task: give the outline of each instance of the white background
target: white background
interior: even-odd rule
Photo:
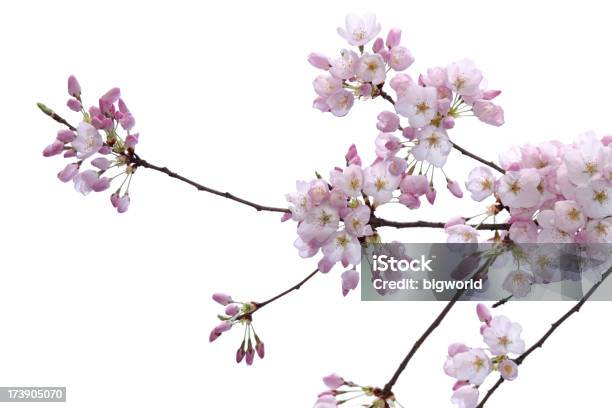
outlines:
[[[211,346],[207,337],[221,308],[209,299],[213,291],[227,291],[240,300],[263,300],[296,282],[315,267],[315,260],[301,260],[293,247],[295,224],[280,224],[278,214],[262,213],[195,190],[156,172],[139,170],[131,186],[132,208],[121,216],[110,207],[106,193],[82,197],[55,178],[65,162],[60,158],[44,159],[40,154],[60,127],[38,112],[34,103],[41,100],[77,121],[64,106],[66,77],[73,72],[82,83],[84,99],[92,103],[111,86],[120,86],[141,134],[140,155],[153,162],[168,166],[203,183],[270,205],[284,205],[284,194],[293,190],[295,180],[342,163],[347,146],[355,142],[366,161],[372,160],[376,113],[389,108],[383,100],[358,104],[344,120],[311,109],[311,81],[318,72],[305,61],[309,51],[333,54],[346,44],[335,32],[348,11],[376,11],[385,32],[393,26],[403,28],[403,42],[417,57],[410,74],[466,57],[474,59],[494,88],[504,89],[498,100],[505,108],[507,124],[497,129],[468,118],[458,122],[450,137],[481,155],[493,158],[513,143],[571,139],[588,128],[601,133],[612,130],[612,94],[609,15],[602,2],[549,3],[472,1],[382,2],[186,2],[21,2],[6,3],[0,16],[1,65],[0,104],[3,129],[0,271],[0,386],[68,386],[68,407],[310,407],[323,387],[319,377],[335,371],[358,383],[383,386],[404,354],[444,304],[428,303],[360,303],[357,293],[341,298],[339,270],[317,277],[303,289],[257,313],[254,325],[267,347],[267,357],[250,368],[233,362],[242,333],[230,331]],[[493,407],[538,406],[573,407],[606,405],[609,376],[609,303],[590,303],[521,366],[519,380],[503,386],[489,404]],[[441,372],[448,342],[461,341],[481,345],[473,303],[459,304],[415,358],[397,384],[396,395],[405,406],[448,407],[453,380]],[[507,304],[503,312],[524,325],[524,338],[531,345],[571,303]],[[438,208],[412,212],[398,206],[384,212],[393,218],[441,220],[481,208],[467,198],[456,201],[439,185]],[[383,230],[384,240],[442,240],[441,231]],[[447,169],[461,181],[475,163],[453,151]]]

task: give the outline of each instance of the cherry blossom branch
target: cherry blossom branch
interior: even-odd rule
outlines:
[[[505,170],[493,162],[484,159],[475,154],[456,144],[455,142],[451,141],[451,143],[453,147],[464,155],[469,157],[480,162],[485,165],[490,167],[503,174],[505,174]]]
[[[425,341],[441,323],[451,310],[464,293],[466,289],[459,289],[453,297],[430,325],[414,344],[408,353],[398,367],[391,378],[384,387],[381,393],[384,399],[392,395],[392,389],[402,373],[406,368],[410,361]],[[497,257],[493,256],[488,258],[472,277],[472,280],[477,279],[485,273]]]
[[[292,292],[300,289],[302,285],[303,285],[307,282],[320,271],[316,269],[305,277],[305,278],[295,285],[273,297],[263,302],[255,303],[256,311],[261,309],[265,306],[279,299]]]
[[[393,221],[373,216],[370,222],[373,228],[378,227],[408,228],[445,228],[445,223],[441,222],[420,221],[404,222]],[[511,224],[503,223],[483,223],[476,225],[471,225],[478,230],[508,230]]]
[[[506,297],[501,299],[494,304],[493,303],[492,308],[497,308],[503,305],[509,301],[513,296],[514,295],[510,295]]]
[[[598,289],[609,276],[612,275],[612,268],[609,268],[602,276],[601,280],[590,288],[590,289],[581,299],[581,300],[570,309],[560,318],[552,324],[550,328],[541,338],[522,354],[513,361],[518,365],[521,365],[527,357],[537,349],[542,347],[546,341],[559,327],[562,324],[574,314],[580,311],[581,308],[586,302]],[[496,383],[490,388],[485,396],[476,408],[481,408],[485,406],[486,403],[492,395],[501,385],[505,381],[501,376]]]
[[[290,213],[289,209],[264,205],[259,204],[239,197],[229,192],[223,192],[203,185],[185,177],[171,170],[164,166],[164,167],[153,164],[141,158],[137,154],[133,154],[131,161],[137,166],[157,171],[165,174],[172,178],[182,181],[196,188],[197,190],[220,196],[251,207],[259,211],[264,211],[286,213]]]
[[[469,157],[503,174],[505,174],[505,170],[493,162],[485,159],[473,153],[451,141],[452,146],[457,150],[464,155]],[[378,88],[378,92],[381,97],[389,102],[393,105],[395,105],[395,100],[387,93],[383,89],[381,84]]]

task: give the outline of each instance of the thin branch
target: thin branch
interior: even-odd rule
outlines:
[[[506,171],[496,164],[491,161],[486,160],[471,152],[451,141],[452,146],[457,150],[463,154],[482,163],[483,164],[492,168],[503,174],[505,174]]]
[[[228,192],[224,192],[205,186],[172,171],[166,167],[158,166],[148,162],[134,153],[130,161],[137,166],[154,170],[165,174],[172,178],[182,181],[194,187],[200,191],[203,191],[226,198],[251,207],[259,211],[264,211],[286,213],[290,212],[289,209],[258,204],[254,202],[238,197]]]
[[[265,306],[283,297],[293,291],[298,290],[308,281],[320,271],[316,269],[305,277],[305,278],[295,285],[275,296],[263,302],[255,303],[256,307],[256,310],[259,310]]]
[[[602,276],[601,280],[590,288],[590,289],[581,299],[581,300],[570,309],[560,318],[552,324],[550,328],[541,338],[522,354],[514,360],[517,365],[521,365],[527,357],[537,349],[542,347],[546,341],[558,328],[562,324],[574,314],[580,311],[581,308],[586,302],[598,289],[603,283],[612,273],[612,268],[609,268]],[[477,407],[478,408],[482,408],[492,395],[504,381],[504,380],[501,376],[493,387],[489,390]]]
[[[404,222],[392,221],[377,217],[372,217],[370,224],[373,228],[378,227],[410,228],[444,228],[445,222],[440,222],[420,221]],[[505,230],[509,229],[510,225],[506,223],[484,223],[476,225],[470,225],[479,230]]]
[[[408,353],[398,367],[391,378],[384,387],[381,394],[383,398],[387,398],[392,395],[392,389],[409,362],[432,332],[438,327],[467,289],[459,289],[436,318],[414,344]],[[477,279],[482,276],[482,274],[486,272],[495,259],[495,257],[489,257],[471,278],[472,280]]]
[[[492,308],[497,308],[503,305],[509,301],[513,296],[512,294],[502,299],[501,299],[494,304],[493,303]]]
[[[42,103],[37,103],[37,106],[42,112],[50,117],[57,122],[62,124],[69,128],[69,129],[74,131],[77,129],[76,128],[66,121],[66,120]]]

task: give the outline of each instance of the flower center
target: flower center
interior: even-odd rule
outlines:
[[[492,180],[490,179],[483,179],[481,182],[481,186],[483,190],[488,190],[492,189],[493,185]]]
[[[375,189],[376,187],[377,191],[380,191],[384,189],[387,183],[385,179],[379,178],[377,178],[374,184],[375,184]]]
[[[318,219],[321,226],[325,226],[326,225],[330,222],[332,217],[331,214],[327,213],[326,211],[322,211]]]
[[[435,148],[439,147],[440,143],[440,137],[435,133],[431,133],[426,139],[426,140],[428,144],[428,148]]]
[[[339,235],[336,239],[336,241],[337,245],[343,248],[345,248],[347,245],[349,241],[346,235]]]
[[[430,109],[429,105],[425,102],[421,102],[416,105],[417,113],[422,114],[423,114],[429,110]]]
[[[507,336],[502,336],[498,338],[498,344],[504,347],[507,347],[511,342],[508,338]]]
[[[599,204],[603,204],[608,201],[608,196],[605,190],[596,190],[595,192],[594,190],[593,200],[598,202]]]
[[[579,210],[577,208],[573,207],[567,214],[568,218],[572,221],[578,221],[580,218],[581,214]]]
[[[510,183],[508,183],[508,187],[509,191],[516,195],[518,195],[522,189],[518,181],[514,181]]]

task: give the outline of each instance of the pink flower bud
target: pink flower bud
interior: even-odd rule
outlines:
[[[68,79],[68,93],[75,98],[79,98],[81,93],[81,89],[80,85],[77,80],[73,75],[70,75]]]
[[[124,101],[120,98],[118,100],[118,107],[120,112],[124,114],[128,114],[130,113],[128,108]]]
[[[256,346],[256,351],[258,356],[262,359],[264,358],[265,354],[265,347],[263,342],[259,342]]]
[[[400,44],[401,38],[401,29],[396,28],[392,28],[387,35],[386,44],[388,48],[392,48]]]
[[[213,329],[215,331],[219,333],[223,333],[231,329],[233,324],[228,321],[223,321]]]
[[[70,150],[66,150],[63,156],[64,158],[68,158],[75,157],[77,153],[76,152],[75,150],[71,149]]]
[[[419,208],[421,203],[419,198],[409,193],[404,193],[399,196],[399,202],[404,205],[410,209],[415,209]]]
[[[329,202],[332,207],[339,209],[343,208],[347,206],[347,200],[348,198],[346,194],[342,190],[338,189],[333,189],[330,194],[329,197]]]
[[[356,289],[359,282],[359,273],[355,270],[348,270],[343,272],[341,276],[342,282],[342,289],[343,297],[347,295],[349,291]]]
[[[221,293],[217,293],[213,294],[212,299],[216,302],[224,306],[227,306],[230,302],[231,304],[232,300],[231,296]]]
[[[482,324],[479,330],[481,335],[484,335],[484,331],[488,328],[490,327],[486,324]]]
[[[326,387],[333,390],[338,388],[345,384],[345,380],[343,378],[336,374],[331,374],[323,378],[323,381]]]
[[[249,339],[248,349],[247,347],[246,356],[246,364],[250,366],[252,365],[254,361],[255,351],[252,346],[251,342]]]
[[[491,320],[492,318],[491,314],[489,310],[484,304],[480,303],[479,302],[476,309],[478,317],[480,321],[488,324]]]
[[[244,342],[243,342],[238,350],[237,349],[236,356],[236,363],[239,363],[244,359],[245,355],[244,346]]]
[[[124,130],[128,130],[128,131],[133,128],[135,124],[135,120],[133,116],[130,114],[126,114],[128,115],[123,116],[119,121]]]
[[[429,189],[426,193],[426,197],[428,202],[432,205],[434,204],[437,194],[437,193],[436,189],[432,186],[431,185]]]
[[[67,103],[67,107],[73,111],[78,112],[81,110],[82,106],[81,102],[80,102],[76,99],[70,98],[72,99],[68,99]]]
[[[455,121],[453,117],[449,116],[448,116],[443,119],[441,124],[444,129],[452,129],[455,125]]]
[[[99,157],[91,161],[92,165],[102,170],[107,170],[112,164],[112,162],[107,159],[103,157]]]
[[[478,100],[474,102],[472,109],[475,116],[480,120],[485,123],[496,126],[500,126],[504,124],[504,113],[503,108],[492,103],[488,101],[482,100]]]
[[[59,154],[63,151],[64,147],[64,143],[58,140],[55,140],[52,144],[48,145],[43,151],[43,156],[45,157],[49,157],[54,156]]]
[[[120,89],[116,87],[111,89],[106,93],[101,98],[105,105],[111,105],[118,101],[118,100],[120,96]],[[104,109],[101,110],[104,111]]]
[[[98,153],[102,154],[103,155],[107,155],[111,153],[112,151],[111,147],[106,145],[104,145],[99,149]]]
[[[459,184],[455,181],[453,181],[449,179],[447,179],[447,187],[450,192],[455,196],[458,198],[462,198],[463,196],[463,192]]]
[[[59,172],[57,176],[61,182],[67,182],[73,179],[78,173],[79,169],[79,165],[76,163],[71,163],[65,166],[65,168]]]
[[[110,199],[112,206],[116,208],[118,205],[120,198],[119,199],[119,195],[116,191],[115,193],[111,194]]]
[[[58,131],[57,136],[57,140],[58,140],[64,143],[69,143],[73,141],[76,137],[76,136],[73,131],[66,129]]]
[[[482,96],[482,99],[487,100],[491,100],[501,94],[501,90],[488,90],[484,92]]]
[[[392,132],[398,129],[400,122],[399,116],[392,112],[388,111],[383,111],[377,117],[378,121],[377,125],[377,129],[383,132]]]
[[[408,193],[417,197],[427,193],[429,186],[427,177],[423,175],[407,175],[400,181],[400,190],[404,193]]]
[[[123,213],[127,211],[129,207],[130,203],[130,198],[128,194],[126,194],[120,198],[116,206],[118,213]]]
[[[95,181],[91,186],[91,187],[94,192],[100,192],[104,191],[110,187],[110,185],[111,179],[107,177],[103,177]]]
[[[403,128],[402,133],[403,136],[409,140],[413,140],[414,139],[416,135],[416,131],[414,128],[410,127],[405,127],[407,128]]]
[[[211,343],[215,341],[219,336],[220,338],[221,333],[217,332],[213,329],[210,334],[209,337],[209,342]]]
[[[232,317],[238,314],[239,310],[240,309],[238,305],[234,303],[233,303],[226,306],[225,312],[228,316],[232,316]]]
[[[383,49],[384,45],[384,42],[382,38],[378,37],[374,42],[372,48],[373,52],[376,53]]]
[[[137,144],[138,144],[139,139],[139,135],[137,132],[136,134],[132,134],[127,136],[126,141],[126,147],[133,149],[134,149]]]
[[[601,139],[601,143],[605,146],[609,146],[608,145],[612,144],[612,135],[606,135]]]
[[[289,212],[285,213],[281,216],[281,222],[285,222],[291,219],[292,219],[292,214]]]
[[[325,56],[321,54],[315,53],[310,53],[308,57],[308,62],[315,67],[323,70],[327,70],[329,69],[331,65],[328,58]]]

